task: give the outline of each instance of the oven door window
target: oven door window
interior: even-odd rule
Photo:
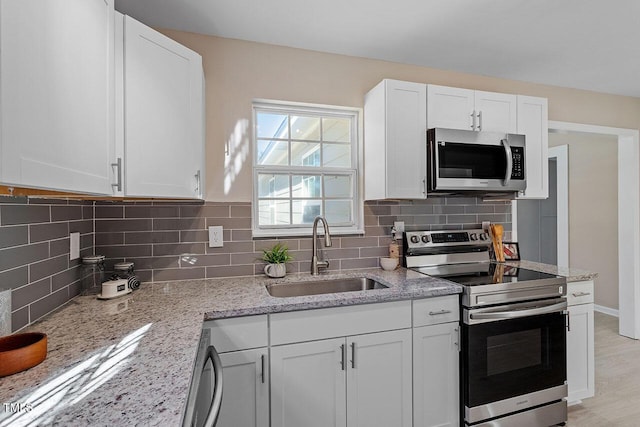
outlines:
[[[505,179],[507,165],[505,151],[504,147],[500,145],[491,145],[444,142],[438,142],[438,172],[440,178],[492,179]]]
[[[464,360],[465,380],[465,406],[473,407],[529,393],[564,384],[566,380],[566,341],[565,318],[561,312],[543,315],[464,326],[464,337],[466,350]]]

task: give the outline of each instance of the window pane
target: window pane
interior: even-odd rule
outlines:
[[[315,117],[291,116],[291,139],[297,139],[319,141],[320,139],[320,117]]]
[[[294,224],[312,224],[316,216],[321,215],[321,200],[295,200],[292,202],[293,208],[293,220]]]
[[[291,166],[320,166],[320,143],[313,143],[299,142],[291,141]]]
[[[263,226],[266,225],[290,225],[290,204],[289,200],[259,200],[259,210],[258,214],[259,218],[259,225]]]
[[[288,143],[285,141],[259,140],[258,145],[257,160],[256,164],[261,165],[288,165]]]
[[[289,187],[289,176],[280,174],[258,174],[258,193],[259,197],[264,198],[268,197],[273,198],[288,198],[290,194]]]
[[[351,176],[345,175],[325,175],[324,178],[324,187],[325,197],[330,198],[348,198],[352,197],[352,193]]]
[[[292,175],[292,197],[309,198],[319,198],[322,196],[321,189],[321,177],[313,175]]]
[[[257,122],[256,126],[257,130],[256,133],[258,138],[274,138],[285,139],[289,137],[288,130],[288,115],[284,114],[269,113],[263,112],[257,112],[256,116]]]
[[[341,167],[346,168],[351,167],[351,145],[339,144],[323,144],[323,166],[328,167]]]
[[[351,118],[322,118],[323,134],[323,141],[338,142],[351,142]]]
[[[352,202],[349,200],[329,200],[325,202],[325,210],[326,208],[325,216],[329,224],[350,224],[353,222],[351,214],[352,212]]]

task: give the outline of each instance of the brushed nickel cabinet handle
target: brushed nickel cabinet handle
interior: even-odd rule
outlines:
[[[356,368],[356,343],[354,342],[351,343],[352,355],[351,364],[352,368]]]
[[[430,311],[428,314],[431,316],[441,315],[448,314],[452,312],[451,310],[447,310],[443,309],[439,311]]]
[[[341,356],[341,363],[340,361],[341,366],[341,370],[343,370],[344,371],[346,369],[345,362],[346,357],[345,356],[346,351],[345,344],[343,344],[340,346]]]
[[[576,292],[571,294],[575,297],[579,297],[591,295],[591,293],[589,292]]]
[[[112,167],[116,167],[117,171],[116,174],[117,180],[115,184],[112,184],[112,187],[115,187],[116,191],[121,192],[122,190],[122,158],[118,156],[116,163],[112,163],[111,165]]]

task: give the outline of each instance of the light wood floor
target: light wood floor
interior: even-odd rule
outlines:
[[[568,425],[572,427],[603,427],[608,426],[635,427],[640,426],[640,341],[618,336],[618,318],[596,312],[594,317],[595,329],[595,396],[584,400],[582,404],[570,406]]]

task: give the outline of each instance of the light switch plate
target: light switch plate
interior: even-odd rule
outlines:
[[[223,247],[223,226],[211,226],[207,229],[209,229],[209,247]]]
[[[78,232],[72,232],[74,233],[70,233],[70,260],[74,260],[80,258],[80,233]]]

